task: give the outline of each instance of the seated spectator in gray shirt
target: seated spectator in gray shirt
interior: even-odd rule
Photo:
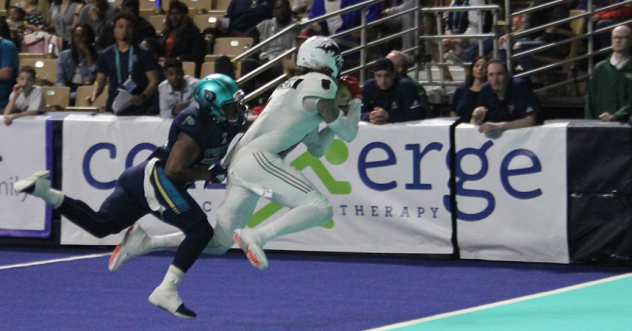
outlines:
[[[172,58],[166,60],[164,67],[166,79],[158,86],[160,110],[160,116],[163,118],[174,118],[183,110],[195,103],[194,98],[194,92],[199,80],[184,74],[182,62],[176,59]]]
[[[35,86],[34,83],[36,75],[35,69],[29,66],[25,66],[20,68],[17,80],[17,84],[13,87],[13,91],[10,95],[8,104],[4,111],[5,118],[4,116],[5,125],[10,126],[13,120],[20,117],[37,115],[46,113],[47,110],[44,95],[40,86]]]

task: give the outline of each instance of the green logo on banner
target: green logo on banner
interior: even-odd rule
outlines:
[[[317,176],[322,182],[330,193],[336,195],[347,195],[351,193],[351,184],[346,181],[339,181],[335,180],[320,159],[315,157],[306,151],[290,163],[297,170],[301,171],[307,168],[311,168]],[[325,157],[328,162],[333,165],[341,165],[348,159],[349,151],[345,143],[338,139],[335,139]],[[248,223],[248,227],[252,228],[257,226],[282,209],[282,206],[273,202],[270,202],[254,214]],[[333,219],[321,226],[328,229],[333,228],[334,224]]]

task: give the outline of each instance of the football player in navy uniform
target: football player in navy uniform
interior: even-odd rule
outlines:
[[[284,161],[285,156],[302,141],[313,156],[322,157],[327,151],[336,135],[346,142],[352,141],[357,136],[362,93],[357,80],[350,77],[338,78],[342,61],[339,48],[333,40],[323,37],[314,37],[307,40],[299,49],[296,67],[292,68],[293,76],[274,91],[260,115],[225,159],[223,165],[228,167],[228,179],[226,192],[220,203],[214,235],[204,252],[216,255],[224,254],[237,241],[253,265],[263,270],[269,265],[262,247],[268,241],[279,236],[301,231],[324,224],[333,216],[333,210],[326,198],[298,171]],[[110,265],[113,272],[131,258],[152,251],[177,247],[184,238],[183,232],[151,237],[136,225],[128,238],[121,243],[120,250],[125,254],[119,254]],[[292,209],[289,213],[260,228],[244,229],[251,216],[260,197],[264,197]],[[321,122],[328,124],[320,130]],[[338,106],[346,107],[344,113]]]
[[[221,182],[225,174],[225,169],[214,165],[225,156],[230,142],[241,130],[244,120],[243,107],[240,102],[244,94],[230,77],[214,73],[200,81],[195,92],[196,105],[183,110],[174,120],[169,131],[168,142],[154,151],[147,160],[136,166],[126,169],[118,179],[113,192],[103,203],[98,211],[94,211],[84,202],[64,196],[62,192],[50,188],[49,171],[40,172],[15,184],[15,189],[42,198],[62,215],[91,234],[99,238],[118,233],[128,227],[123,243],[134,233],[136,221],[148,213],[183,231],[184,238],[178,246],[174,259],[163,281],[148,298],[151,303],[183,318],[195,318],[196,314],[185,306],[176,291],[184,275],[193,264],[215,234],[205,213],[187,192],[187,188],[195,181]],[[112,255],[110,264],[115,263],[122,253],[119,245]]]

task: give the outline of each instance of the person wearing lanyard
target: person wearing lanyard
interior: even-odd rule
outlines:
[[[116,43],[106,49],[97,61],[97,75],[92,94],[86,99],[90,106],[102,92],[105,86],[106,76],[109,82],[108,97],[106,108],[106,112],[113,112],[112,106],[119,93],[119,89],[128,91],[132,96],[130,105],[122,109],[117,109],[117,115],[155,115],[159,114],[158,101],[158,95],[155,93],[159,84],[158,73],[159,66],[150,54],[140,46],[134,44],[133,31],[135,21],[134,17],[126,13],[121,13],[114,18],[114,38]]]

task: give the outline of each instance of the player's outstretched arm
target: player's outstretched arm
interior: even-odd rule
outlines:
[[[208,181],[212,180],[213,175],[212,171],[192,168],[191,166],[201,153],[201,149],[191,136],[183,132],[180,132],[177,141],[174,145],[165,166],[165,171],[167,178],[174,181],[186,183],[203,180]]]

